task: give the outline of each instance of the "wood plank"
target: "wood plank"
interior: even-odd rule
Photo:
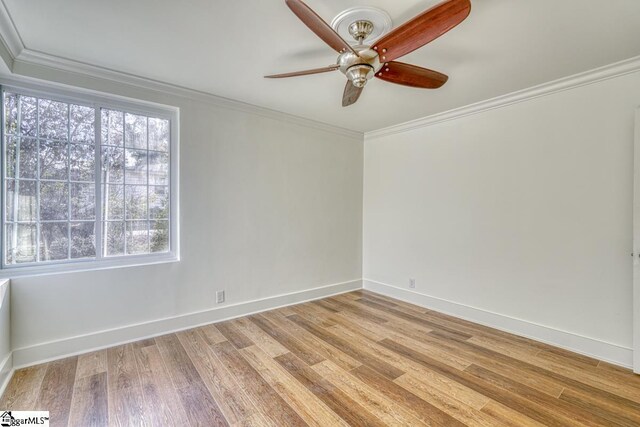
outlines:
[[[301,360],[291,353],[287,353],[274,359],[295,378],[310,391],[350,425],[355,426],[386,426],[383,422],[369,412],[357,402],[323,378],[314,371]]]
[[[78,379],[102,373],[107,371],[107,350],[101,350],[89,353],[78,356],[78,361],[76,377]]]
[[[395,379],[405,372],[397,368],[366,351],[351,343],[347,340],[336,335],[309,322],[298,315],[287,317],[291,320],[319,338],[364,364],[369,366],[391,379]]]
[[[406,374],[394,380],[395,383],[446,413],[468,426],[475,426],[490,427],[503,424],[500,420],[494,419],[480,411],[481,408],[474,408],[464,403],[463,400],[457,399],[455,395],[449,395],[441,392],[438,388],[434,387],[426,381],[411,374]],[[485,398],[485,405],[491,401]]]
[[[410,346],[417,349],[430,356],[459,370],[463,370],[472,364],[471,359],[463,357],[458,353],[454,352],[448,352],[437,346],[432,346],[426,345],[419,341],[414,340],[401,337],[402,342],[408,341]],[[376,352],[382,351],[376,343],[381,339],[386,339],[380,336],[379,339],[374,341],[375,338],[371,339],[367,339],[365,335],[360,335],[360,328],[352,325],[344,325],[339,328],[330,328],[335,334],[358,344],[362,348],[368,348]]]
[[[339,312],[350,312],[371,322],[382,324],[386,323],[390,316],[385,316],[385,314],[365,305],[360,304],[356,304],[356,300],[348,298],[343,295],[332,297],[324,300],[338,308]]]
[[[503,424],[510,427],[544,427],[544,425],[506,406],[492,400],[483,407],[481,411],[491,416]]]
[[[272,357],[278,356],[288,352],[289,350],[283,346],[276,340],[247,318],[240,318],[232,321],[232,324],[248,337],[252,342],[260,347]]]
[[[227,340],[220,332],[215,326],[215,324],[211,324],[196,328],[196,329],[204,338],[208,345],[219,344],[217,343],[223,342]]]
[[[14,373],[0,401],[0,409],[23,410],[32,410],[36,408],[35,404],[39,394],[41,386],[48,364],[41,364],[19,370]]]
[[[518,377],[519,381],[524,384],[557,398],[564,389],[564,385],[553,379],[539,373],[525,371],[516,368],[505,362],[476,351],[470,351],[461,344],[457,343],[461,340],[455,339],[449,339],[432,335],[430,334],[424,337],[423,343],[418,343],[411,339],[395,334],[391,334],[391,339],[410,348],[417,348],[423,353],[433,357],[429,350],[438,349],[445,354],[455,355],[463,360],[474,360],[475,364],[479,365],[506,376]],[[442,358],[434,357],[436,359],[442,361]]]
[[[559,415],[536,403],[517,395],[506,392],[502,389],[490,383],[488,383],[466,372],[459,371],[400,344],[387,339],[380,341],[380,344],[402,355],[426,366],[455,381],[513,409],[543,424],[551,426],[555,426],[578,425],[574,421],[565,417]]]
[[[49,363],[46,370],[35,406],[41,410],[45,410],[50,412],[50,426],[66,426],[68,423],[78,358],[76,356],[55,361]]]
[[[487,357],[511,366],[523,372],[535,374],[552,379],[566,387],[570,387],[597,395],[602,399],[617,401],[623,400],[628,406],[640,411],[640,403],[633,398],[637,394],[635,390],[610,380],[587,373],[565,365],[533,358],[529,363],[503,354],[469,342],[456,342],[448,341],[449,345],[456,346],[461,349],[465,349],[478,355]]]
[[[606,401],[599,399],[595,396],[579,391],[568,388],[561,394],[560,399],[569,403],[574,406],[578,410],[595,413],[597,415],[609,420],[614,424],[634,426],[640,425],[640,411],[631,410],[626,406],[617,402]]]
[[[252,346],[246,348],[241,351],[245,358],[261,375],[302,418],[310,426],[320,427],[331,426],[341,426],[346,427],[348,424],[308,390],[260,348],[256,346]]]
[[[254,315],[249,317],[250,320],[284,347],[291,352],[304,361],[309,365],[321,362],[321,361],[326,360],[312,348],[301,342],[288,333],[278,327],[261,315]]]
[[[245,335],[236,328],[230,321],[215,324],[216,327],[225,338],[232,343],[235,347],[239,349],[247,347],[253,345],[253,342]]]
[[[422,426],[431,425],[419,419],[419,414],[414,414],[412,410],[398,404],[392,399],[388,399],[386,395],[364,383],[329,361],[327,361],[314,365],[313,369],[322,377],[363,405],[363,407],[388,425],[401,425]]]
[[[108,416],[108,404],[107,375],[106,371],[89,376],[85,376],[76,379],[74,387],[73,397],[71,405],[69,421],[69,426],[90,427],[97,427],[108,426],[109,421]]]
[[[348,371],[361,365],[361,363],[338,349],[328,344],[306,330],[280,314],[271,312],[262,314],[265,318],[269,320],[277,327],[297,338],[301,342],[314,350],[324,358],[333,362],[342,368]]]
[[[163,360],[170,374],[174,385],[177,390],[190,423],[195,426],[225,426],[229,425],[216,402],[211,395],[186,352],[175,334],[169,334],[155,339]]]
[[[397,402],[413,412],[420,419],[428,425],[455,426],[464,426],[464,424],[445,412],[428,402],[424,400],[380,374],[368,367],[364,365],[351,371],[354,376],[366,384]]]
[[[216,355],[226,367],[237,379],[238,385],[252,400],[259,408],[263,408],[263,413],[277,425],[288,426],[304,426],[308,425],[302,419],[273,389],[262,377],[231,344],[224,342],[211,347]]]
[[[597,426],[610,426],[609,421],[595,414],[589,414],[585,412],[576,413],[569,404],[561,400],[552,398],[549,396],[514,380],[495,373],[476,365],[473,365],[464,371],[474,376],[481,379],[486,383],[495,385],[510,393],[512,395],[519,395],[548,409],[552,410],[555,414],[560,415],[578,424]]]
[[[143,396],[145,404],[145,412],[148,416],[151,425],[160,427],[173,424],[177,420],[188,420],[187,416],[178,394],[174,387],[169,374],[164,364],[158,348],[154,341],[154,345],[142,346],[134,347],[134,353],[136,364],[140,379]]]
[[[356,300],[356,302],[378,310],[384,312],[391,314],[401,319],[407,320],[414,323],[419,324],[434,330],[438,330],[446,332],[450,334],[450,336],[454,336],[464,340],[471,338],[471,334],[464,333],[457,330],[434,322],[407,312],[398,309],[385,306],[366,299],[359,299],[361,300]]]
[[[196,330],[189,330],[177,334],[180,341],[214,399],[219,403],[222,412],[229,423],[233,425],[245,423],[255,412],[260,412],[253,404],[249,398],[240,388],[232,373],[228,371],[224,365],[213,352],[201,334]]]
[[[132,344],[121,345],[107,350],[107,361],[108,405],[110,425],[118,426],[141,425],[151,425],[149,416],[146,412],[144,399]]]

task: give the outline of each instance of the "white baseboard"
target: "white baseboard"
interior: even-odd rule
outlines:
[[[8,385],[11,378],[15,370],[13,366],[13,356],[11,351],[0,364],[0,396],[2,396],[5,390]]]
[[[364,289],[447,314],[476,323],[566,349],[581,354],[628,368],[632,367],[633,350],[629,348],[541,325],[512,317],[468,306],[454,302],[430,296],[367,279],[363,279],[363,285]]]
[[[162,335],[248,315],[285,306],[297,304],[355,290],[362,289],[362,281],[358,279],[352,281],[315,288],[226,306],[219,308],[151,321],[49,342],[13,350],[13,366],[17,369],[62,358]]]

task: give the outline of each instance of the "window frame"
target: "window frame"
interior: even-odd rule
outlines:
[[[94,270],[155,264],[179,261],[179,113],[179,109],[175,107],[80,89],[53,88],[36,84],[14,84],[0,79],[0,92],[2,96],[0,132],[2,136],[2,148],[0,155],[0,192],[2,229],[0,233],[0,279],[21,276],[51,274],[75,271]],[[95,181],[96,215],[95,219],[96,257],[47,261],[40,261],[18,264],[6,264],[5,248],[6,193],[5,189],[6,179],[4,100],[4,92],[7,92],[95,108]],[[128,255],[104,256],[100,245],[102,241],[103,219],[101,194],[103,185],[101,175],[102,151],[101,108],[123,111],[127,113],[168,120],[170,128],[169,155],[169,247],[169,252]]]

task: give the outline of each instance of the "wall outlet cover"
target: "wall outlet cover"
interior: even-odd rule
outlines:
[[[216,294],[216,303],[218,303],[219,304],[224,302],[225,300],[225,295],[224,291],[217,291]]]

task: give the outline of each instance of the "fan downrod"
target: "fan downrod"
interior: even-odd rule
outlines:
[[[354,22],[350,25],[348,29],[350,34],[359,44],[363,44],[364,40],[365,40],[370,36],[374,29],[374,25],[371,21],[365,20],[359,20]]]

